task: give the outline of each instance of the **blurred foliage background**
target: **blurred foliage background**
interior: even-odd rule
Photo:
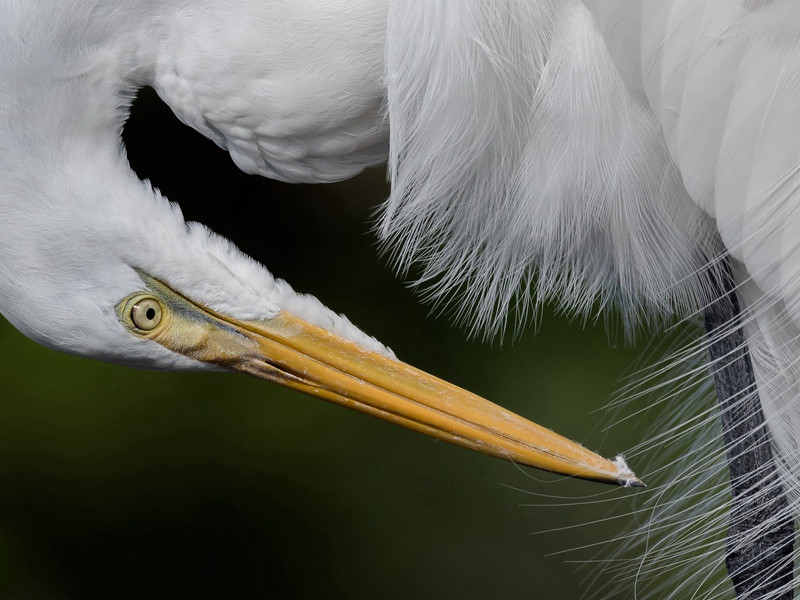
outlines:
[[[625,510],[613,504],[574,504],[573,498],[593,500],[625,497],[629,491],[542,474],[489,458],[239,375],[141,372],[63,355],[36,346],[3,321],[0,325],[0,597],[21,599],[122,598],[580,598],[588,572],[572,562],[593,559],[596,549],[551,554],[614,537],[620,530],[619,519],[588,527],[574,527]],[[584,327],[545,313],[537,335],[530,329],[515,343],[487,345],[469,341],[443,317],[434,319],[378,256],[369,224],[374,209],[388,193],[383,169],[375,169],[351,181],[329,186],[292,186],[241,174],[222,150],[178,122],[150,91],[141,95],[125,134],[133,167],[182,207],[187,218],[209,224],[301,291],[311,293],[393,348],[400,358],[458,384],[611,456],[641,439],[643,430],[624,427],[605,433],[601,408],[611,397],[640,350],[625,347],[601,325]]]

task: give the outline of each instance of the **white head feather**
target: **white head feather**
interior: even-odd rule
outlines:
[[[37,341],[60,350],[110,361],[160,368],[209,368],[129,335],[116,318],[115,307],[120,300],[143,287],[137,268],[165,281],[181,293],[209,307],[241,319],[264,319],[283,309],[381,353],[390,351],[312,297],[295,293],[290,286],[200,224],[184,223],[180,210],[135,176],[128,164],[119,137],[135,88],[150,83],[171,102],[181,118],[210,135],[248,170],[295,180],[342,179],[384,158],[386,133],[380,108],[382,101],[382,10],[380,4],[304,2],[282,18],[306,19],[306,41],[275,34],[277,6],[265,3],[251,5],[248,15],[230,9],[226,2],[163,2],[124,4],[100,1],[75,4],[3,2],[0,31],[0,210],[3,216],[3,235],[0,239],[0,311],[19,329]],[[253,55],[262,56],[243,73],[234,69],[214,70],[210,65],[225,65]],[[310,24],[325,19],[332,39],[321,39]],[[241,86],[230,80],[233,76],[246,78]],[[360,56],[373,57],[371,62],[355,61]],[[294,96],[278,93],[285,88],[294,91]],[[241,36],[241,19],[249,29]],[[236,113],[244,106],[253,113]]]

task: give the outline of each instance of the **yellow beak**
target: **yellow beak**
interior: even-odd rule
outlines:
[[[119,318],[136,334],[193,358],[252,375],[380,418],[449,442],[521,464],[573,477],[631,486],[643,485],[625,466],[603,458],[578,444],[506,410],[478,396],[399,361],[368,350],[286,312],[282,312],[268,321],[252,322],[233,319],[200,306],[181,296],[159,281],[142,274],[151,292],[137,294],[122,301],[118,307]],[[142,330],[131,321],[130,313],[145,300],[158,302],[163,312],[152,330]]]

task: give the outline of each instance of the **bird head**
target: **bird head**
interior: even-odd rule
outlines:
[[[127,169],[97,169],[90,181],[76,169],[60,174],[61,184],[48,187],[37,200],[48,210],[15,212],[18,226],[13,250],[5,240],[7,257],[0,309],[21,331],[49,347],[83,356],[143,368],[166,370],[229,370],[251,375],[351,408],[441,439],[515,462],[581,478],[626,484],[639,482],[623,465],[601,458],[587,449],[477,396],[398,360],[389,349],[311,296],[299,294],[229,242],[198,223],[185,223],[179,209]],[[86,207],[72,201],[77,191]]]

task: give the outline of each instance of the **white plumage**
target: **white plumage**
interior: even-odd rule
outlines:
[[[652,114],[628,92],[607,55],[589,13],[579,3],[503,3],[506,12],[480,2],[436,3],[420,2],[395,5],[390,12],[387,68],[392,140],[390,166],[393,187],[380,232],[397,247],[401,267],[415,256],[427,265],[422,279],[438,281],[431,294],[463,286],[479,325],[497,329],[517,294],[540,302],[554,297],[576,312],[586,312],[595,299],[617,304],[635,320],[649,314],[667,314],[674,307],[685,314],[703,298],[702,285],[694,275],[716,252],[712,223],[685,194]],[[413,22],[426,12],[425,27]]]
[[[390,161],[393,189],[380,231],[397,248],[395,256],[401,268],[418,259],[426,266],[419,283],[436,300],[455,287],[463,290],[471,322],[493,330],[503,326],[508,309],[554,299],[570,311],[584,313],[611,303],[620,307],[631,328],[642,319],[694,315],[714,299],[710,281],[719,278],[718,257],[725,251],[736,261],[735,276],[746,310],[745,325],[760,396],[792,512],[798,499],[797,319],[798,278],[797,178],[800,144],[795,133],[800,115],[800,31],[796,5],[790,2],[596,2],[503,3],[501,8],[477,2],[403,2],[390,7],[387,64],[392,143]],[[683,462],[684,475],[672,474],[670,499],[683,492],[694,504],[677,499],[645,528],[653,533],[670,526],[670,534],[652,534],[637,581],[640,595],[717,597],[729,592],[708,582],[708,571],[693,566],[699,577],[685,579],[673,590],[649,590],[646,575],[671,568],[683,556],[710,550],[711,524],[725,530],[725,491],[715,474],[714,454],[703,440]],[[697,435],[702,427],[717,435],[711,415],[684,410],[674,420],[673,435]],[[690,514],[709,524],[695,531]],[[780,589],[756,597],[785,597]]]
[[[424,266],[418,284],[436,302],[460,292],[460,318],[476,331],[500,332],[512,306],[523,320],[541,302],[555,299],[570,312],[586,314],[613,304],[620,309],[631,332],[642,321],[666,322],[695,315],[713,301],[723,254],[731,257],[758,389],[793,516],[800,498],[797,390],[800,313],[800,236],[797,195],[800,158],[800,10],[790,0],[629,2],[429,0],[398,2],[115,2],[23,3],[0,2],[0,207],[4,225],[0,248],[0,311],[27,335],[52,347],[108,360],[167,368],[198,368],[200,363],[130,336],[119,325],[114,306],[140,282],[131,266],[163,279],[203,305],[241,319],[265,319],[285,309],[380,353],[389,351],[311,298],[302,297],[199,224],[185,227],[179,212],[132,173],[119,149],[119,134],[131,95],[139,85],[152,84],[182,120],[226,148],[242,170],[288,181],[332,181],[382,161],[388,148],[392,194],[380,212],[379,232],[403,273],[416,261]],[[664,483],[673,492],[691,490],[645,527],[654,533],[666,524],[673,528],[648,547],[641,574],[681,563],[682,552],[707,550],[704,530],[695,531],[694,515],[702,514],[709,526],[724,527],[723,464],[704,436],[717,434],[711,414],[687,405],[659,441],[672,444],[684,419],[696,445]],[[674,597],[720,597],[727,590],[707,583],[709,570],[686,566],[699,575],[681,577]],[[65,327],[65,315],[93,315],[90,326]],[[649,590],[639,577],[640,596],[662,597],[675,591]],[[675,357],[699,363],[703,345]],[[724,552],[719,544],[709,549],[711,570]],[[685,381],[703,378],[698,366]],[[781,589],[758,597],[783,598]]]
[[[369,37],[382,37],[383,8],[378,4],[308,2],[294,7],[308,27],[316,30],[308,14],[332,20],[325,29],[354,41],[330,51],[332,40],[309,34],[306,43],[287,46],[273,30],[272,13],[256,2],[239,12],[236,3],[159,2],[117,6],[112,3],[3,3],[2,7],[2,118],[0,122],[0,197],[4,226],[0,249],[0,306],[4,315],[30,338],[62,350],[123,363],[200,368],[201,364],[153,347],[144,350],[116,326],[115,303],[141,283],[131,265],[166,279],[209,307],[247,319],[274,315],[280,305],[373,348],[381,347],[312,298],[295,294],[285,282],[275,281],[266,270],[200,224],[185,225],[179,210],[134,174],[121,150],[119,136],[134,90],[148,82],[172,102],[180,117],[229,149],[234,160],[248,171],[307,181],[346,177],[384,158],[385,120],[379,109],[382,100],[380,48]],[[225,81],[213,70],[240,64],[261,74],[258,80],[247,70],[242,85]],[[325,104],[301,91],[313,88],[338,102]],[[275,87],[297,90],[302,103],[270,90]],[[349,56],[348,49],[370,58],[356,61]],[[269,141],[276,135],[287,141],[280,147]],[[263,38],[272,42],[256,53]]]

